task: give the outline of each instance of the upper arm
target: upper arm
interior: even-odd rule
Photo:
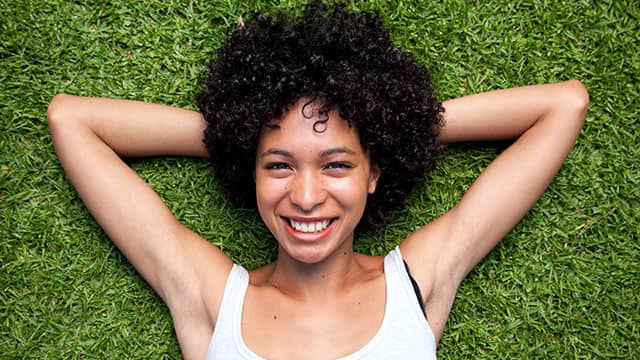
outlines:
[[[58,156],[69,178],[94,218],[145,279],[171,308],[173,314],[181,311],[182,302],[201,303],[206,295],[210,300],[200,308],[207,311],[217,306],[232,262],[217,248],[179,223],[157,194],[128,166],[122,161],[118,153],[142,155],[156,153],[202,153],[200,142],[202,124],[195,113],[173,108],[118,100],[93,99],[62,96],[53,100],[48,113],[49,124]],[[172,133],[176,136],[170,141],[163,138]],[[185,141],[198,141],[198,144],[184,144]],[[148,130],[153,122],[154,130]],[[179,143],[171,144],[177,138]]]
[[[475,181],[456,206],[432,223],[418,230],[402,243],[403,252],[416,276],[428,304],[431,298],[435,317],[444,325],[458,285],[466,275],[526,213],[539,197],[550,182],[573,146],[582,126],[588,102],[588,96],[581,83],[574,81],[555,84],[533,86],[490,92],[445,102],[445,125],[441,134],[443,142],[518,138],[490,164]]]

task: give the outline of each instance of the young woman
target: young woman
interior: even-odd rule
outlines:
[[[56,95],[48,109],[49,124],[60,161],[93,216],[170,309],[179,342],[185,358],[319,358],[432,358],[462,279],[528,211],[552,179],[577,139],[589,102],[586,90],[579,81],[522,87],[473,95],[440,103],[434,99],[428,70],[394,47],[376,15],[310,6],[299,20],[259,15],[231,34],[212,61],[209,78],[197,100],[201,113],[161,105],[122,100]],[[178,222],[156,194],[123,162],[122,157],[173,155],[211,157],[220,180],[232,199],[242,206],[255,206],[279,245],[275,262],[250,272],[235,264],[220,250]],[[411,234],[386,257],[372,257],[352,251],[356,227],[379,226],[403,205],[408,193],[424,173],[431,169],[443,144],[462,141],[514,139],[514,142],[492,162],[453,209]]]

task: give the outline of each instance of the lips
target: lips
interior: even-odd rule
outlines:
[[[336,218],[326,219],[298,219],[286,218],[282,217],[286,225],[285,227],[288,233],[299,240],[307,242],[310,241],[315,241],[319,240],[329,233]]]

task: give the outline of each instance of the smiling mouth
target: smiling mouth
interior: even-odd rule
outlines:
[[[292,229],[298,232],[307,233],[312,233],[321,232],[325,230],[335,219],[329,219],[318,221],[312,221],[306,222],[300,221],[296,221],[292,219],[287,219],[288,223]]]

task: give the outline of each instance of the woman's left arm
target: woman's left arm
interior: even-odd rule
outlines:
[[[448,316],[458,285],[471,270],[515,225],[533,205],[551,181],[574,145],[583,124],[589,101],[588,93],[580,82],[576,80],[553,84],[538,85],[495,91],[464,97],[444,102],[444,125],[441,131],[440,140],[445,143],[464,141],[476,141],[517,139],[486,168],[455,207],[439,218],[410,235],[400,246],[403,254],[422,289],[430,322],[438,338]]]

